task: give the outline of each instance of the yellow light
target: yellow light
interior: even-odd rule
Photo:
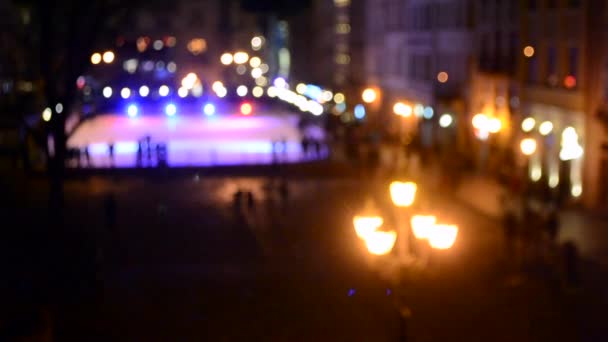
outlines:
[[[383,224],[383,218],[378,216],[354,216],[353,222],[357,236],[362,239],[366,239],[369,234],[375,231]]]
[[[437,74],[437,80],[441,83],[446,83],[448,80],[448,73],[444,71],[442,71]]]
[[[296,87],[296,92],[300,94],[304,94],[306,92],[307,88],[306,84],[302,83],[299,83]]]
[[[249,63],[252,68],[256,68],[260,66],[261,64],[261,59],[258,57],[252,57],[249,61]]]
[[[374,231],[367,235],[364,241],[368,250],[371,254],[378,255],[384,255],[390,252],[395,244],[397,235],[395,231],[383,232],[385,231]]]
[[[497,118],[490,118],[487,122],[487,130],[491,133],[497,133],[501,130],[502,126],[502,125],[501,121]]]
[[[48,107],[44,109],[42,113],[42,119],[46,122],[50,121],[52,116],[52,112],[51,108]]]
[[[334,101],[337,105],[338,104],[345,102],[345,98],[344,94],[340,93],[336,93],[334,96]]]
[[[268,80],[267,78],[262,76],[263,77],[256,78],[255,81],[256,85],[261,86],[266,86],[268,84]]]
[[[526,46],[523,50],[523,54],[527,57],[529,58],[533,56],[534,56],[535,50],[532,46]]]
[[[111,51],[105,51],[103,55],[103,61],[107,64],[109,64],[113,62],[115,58],[115,56],[113,52]]]
[[[530,174],[530,178],[535,182],[541,179],[542,175],[542,169],[540,165],[533,165]]]
[[[537,148],[537,144],[535,139],[529,138],[524,138],[520,143],[520,148],[523,154],[527,156],[534,154]]]
[[[475,115],[472,119],[472,123],[473,127],[480,130],[482,129],[486,129],[488,124],[488,117],[484,114],[479,113]]]
[[[371,88],[368,88],[363,91],[362,96],[363,101],[367,103],[371,103],[375,101],[377,98],[377,94],[375,90]]]
[[[100,53],[93,53],[91,56],[91,63],[96,65],[100,63],[102,59],[102,57]]]
[[[233,59],[234,63],[238,64],[242,64],[246,63],[249,59],[249,55],[245,52],[240,51],[235,53]]]
[[[229,53],[223,53],[220,58],[220,62],[224,65],[230,65],[233,61],[233,55]]]
[[[258,67],[251,69],[251,74],[252,78],[256,79],[262,76],[262,72],[260,68]]]
[[[324,90],[321,95],[321,99],[323,102],[327,102],[332,100],[333,96],[333,93],[331,91],[325,90]]]
[[[436,224],[431,226],[429,233],[428,239],[430,244],[432,248],[437,249],[448,249],[452,247],[455,242],[458,232],[458,227],[454,225]]]
[[[412,205],[415,199],[417,188],[416,183],[410,182],[405,182],[393,181],[390,186],[390,190],[391,198],[394,204],[399,207],[408,207]]]
[[[529,117],[522,121],[521,127],[524,132],[529,132],[533,130],[536,124],[535,118]]]
[[[580,197],[582,194],[582,186],[579,184],[575,184],[577,185],[573,185],[571,189],[571,195],[575,197]]]
[[[252,93],[254,97],[258,98],[262,96],[264,92],[262,87],[258,86],[257,86],[252,89]]]
[[[544,136],[545,136],[551,133],[553,129],[553,124],[549,121],[545,121],[539,125],[539,133]]]
[[[278,94],[278,89],[273,86],[269,86],[267,90],[267,95],[272,98],[276,97]]]
[[[401,102],[397,102],[393,107],[393,110],[396,115],[407,117],[411,116],[412,112],[412,107],[406,104]]]
[[[549,177],[548,184],[550,188],[556,188],[559,184],[559,174],[551,174]]]
[[[431,227],[436,223],[436,217],[431,215],[426,216],[424,215],[414,215],[410,221],[412,229],[414,236],[418,239],[425,239],[429,237]]]

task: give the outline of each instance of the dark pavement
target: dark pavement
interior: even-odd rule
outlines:
[[[387,291],[390,286],[371,264],[369,257],[352,230],[352,216],[359,210],[368,189],[380,186],[351,177],[339,179],[289,179],[289,201],[283,206],[275,188],[268,188],[269,179],[258,177],[191,177],[134,179],[95,177],[70,182],[66,185],[68,230],[71,234],[73,252],[68,273],[82,281],[66,282],[67,276],[58,277],[63,287],[80,291],[49,292],[54,330],[58,340],[87,341],[127,340],[166,341],[216,340],[221,341],[308,341],[312,340],[393,341],[399,337],[398,317],[393,303],[396,291],[403,292],[406,303],[413,311],[409,332],[414,341],[463,340],[522,341],[597,341],[606,336],[601,314],[606,308],[606,297],[601,286],[570,292],[561,288],[557,272],[546,267],[528,272],[516,271],[505,257],[501,230],[497,222],[470,209],[445,194],[421,189],[423,208],[461,227],[454,249],[435,254],[428,269],[407,273],[404,288]],[[244,217],[239,218],[232,203],[233,194],[238,188],[254,192],[255,209],[243,208]],[[115,228],[107,230],[104,221],[104,200],[109,192],[115,195],[117,219]],[[30,207],[42,206],[37,185],[31,183],[26,201]],[[40,250],[52,255],[44,242],[39,242]],[[34,216],[28,222],[45,221]],[[60,297],[59,306],[51,303]]]

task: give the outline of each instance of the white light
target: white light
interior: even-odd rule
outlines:
[[[167,65],[167,71],[171,72],[169,73],[174,73],[176,70],[176,63],[174,62],[169,62]]]
[[[115,57],[114,53],[111,51],[105,51],[103,55],[103,61],[108,64],[112,63],[114,61]]]
[[[529,138],[524,138],[520,143],[520,148],[523,154],[527,156],[534,154],[537,148],[537,144],[535,139]]]
[[[192,73],[188,73],[182,80],[181,83],[182,87],[183,87],[189,90],[192,89],[197,82],[198,78],[196,74]]]
[[[243,97],[247,95],[248,91],[247,87],[245,85],[241,85],[239,86],[238,86],[236,91],[238,96]]]
[[[203,110],[206,116],[211,116],[215,114],[215,107],[213,104],[209,103],[208,103],[204,106]]]
[[[157,49],[157,51],[162,49],[164,45],[162,41],[160,40],[156,40],[155,42],[154,40],[153,47],[156,51]]]
[[[145,97],[149,95],[149,87],[148,87],[144,85],[139,88],[139,93],[141,97]]]
[[[323,106],[320,104],[314,101],[311,100],[308,102],[309,110],[313,115],[318,116],[322,115],[323,113]]]
[[[192,94],[194,97],[198,97],[202,96],[203,92],[203,88],[201,84],[196,84],[192,89]]]
[[[230,65],[233,61],[233,55],[229,53],[223,53],[220,58],[220,62],[224,65]]]
[[[580,184],[576,184],[572,186],[571,191],[572,196],[576,197],[580,197],[582,193],[582,187]]]
[[[573,160],[581,158],[584,153],[583,148],[579,145],[569,145],[564,147],[560,150],[560,155],[559,153],[560,160],[564,161]]]
[[[178,96],[181,98],[183,98],[187,96],[188,94],[188,89],[187,89],[184,87],[180,87],[178,90]]]
[[[278,90],[274,86],[270,86],[267,90],[267,93],[269,97],[273,98],[277,96],[278,94]]]
[[[48,107],[44,109],[42,113],[42,119],[46,122],[50,121],[52,116],[52,112],[51,108]]]
[[[524,132],[529,132],[533,130],[536,124],[535,118],[529,117],[525,119],[524,119],[521,124],[521,127]]]
[[[261,64],[261,59],[258,57],[253,57],[249,60],[249,64],[252,68],[256,68],[260,66]]]
[[[104,87],[102,92],[104,97],[106,98],[110,98],[112,95],[112,88],[108,86],[107,86],[105,87]]]
[[[62,103],[57,103],[55,107],[55,111],[59,114],[63,112],[63,107]]]
[[[420,104],[416,104],[414,107],[414,113],[416,116],[417,117],[422,117],[422,116],[424,112],[424,107]]]
[[[335,103],[338,104],[345,102],[345,98],[344,94],[340,93],[336,93],[333,98]]]
[[[127,112],[129,117],[133,117],[137,116],[138,112],[138,109],[136,105],[132,104],[128,106]]]
[[[132,74],[136,72],[138,65],[138,60],[136,59],[130,59],[123,62],[123,69],[129,73]]]
[[[258,36],[254,37],[253,37],[251,41],[251,45],[253,50],[256,51],[260,50],[261,47],[263,43],[262,38]]]
[[[163,85],[159,87],[159,95],[162,97],[164,97],[168,95],[169,93],[169,87],[165,85]]]
[[[281,88],[285,88],[286,86],[286,80],[284,78],[280,77],[279,77],[275,79],[273,83],[275,87]]]
[[[296,92],[300,94],[304,94],[306,92],[307,88],[306,84],[302,83],[298,83],[296,87]]]
[[[262,96],[264,92],[262,87],[257,86],[252,89],[252,93],[254,97],[258,98]]]
[[[540,134],[545,136],[551,133],[553,129],[553,125],[550,121],[546,121],[542,123],[541,123],[539,127],[539,130]]]
[[[446,128],[450,126],[452,124],[453,120],[452,116],[450,114],[446,113],[442,115],[441,116],[439,120],[439,125],[444,128]]]
[[[540,166],[541,165],[533,165],[531,171],[530,176],[533,181],[537,181],[541,179],[542,175],[542,170]]]
[[[333,97],[333,93],[330,91],[326,90],[322,92],[322,100],[326,102],[331,101]]]
[[[220,98],[222,98],[226,96],[227,94],[227,89],[223,87],[221,88],[219,88],[215,91],[217,96]]]
[[[502,126],[500,119],[496,118],[490,118],[487,123],[487,130],[491,133],[497,133],[501,130]]]
[[[549,187],[554,188],[558,186],[559,184],[559,175],[557,174],[551,174],[549,178],[548,183]]]
[[[165,111],[166,115],[170,116],[174,116],[176,113],[177,109],[175,105],[173,104],[169,104],[165,107]]]
[[[240,51],[235,53],[233,59],[234,63],[238,64],[242,64],[246,63],[249,59],[249,55],[245,52]]]
[[[256,67],[257,68],[252,69],[251,74],[252,78],[256,79],[262,76],[262,72],[261,69]]]
[[[121,93],[121,97],[124,99],[126,99],[130,97],[131,93],[130,89],[128,88],[122,88]]]

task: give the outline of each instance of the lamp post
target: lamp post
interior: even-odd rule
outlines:
[[[408,225],[411,220],[411,225],[415,238],[422,240],[427,240],[431,248],[441,250],[450,249],[455,242],[458,232],[458,227],[454,225],[438,224],[436,216],[429,216],[415,215],[410,217],[409,209],[415,201],[417,190],[417,183],[409,182],[393,181],[388,188],[397,214],[396,217],[397,231],[392,230],[384,231],[379,230],[385,221],[373,208],[373,204],[369,199],[366,203],[363,213],[354,217],[353,222],[355,230],[359,238],[363,240],[369,253],[376,256],[384,256],[390,253],[396,244],[398,247],[397,254],[399,266],[411,266],[415,258],[409,250],[409,236],[410,232]],[[400,341],[407,341],[407,320],[411,314],[410,310],[397,299],[395,305],[399,314],[400,330]],[[399,282],[402,276],[398,276]]]

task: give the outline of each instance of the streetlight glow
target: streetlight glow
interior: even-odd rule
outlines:
[[[102,57],[100,53],[94,53],[91,55],[91,59],[90,59],[92,64],[96,65],[100,63],[102,59]]]
[[[399,207],[408,207],[412,205],[415,199],[417,188],[416,183],[412,182],[405,182],[393,181],[390,185],[390,192],[391,198],[394,204]]]
[[[533,57],[535,53],[535,49],[531,46],[526,46],[523,50],[523,54],[528,58],[529,58]]]
[[[234,63],[238,64],[242,64],[246,63],[249,59],[249,55],[245,52],[240,51],[235,53],[233,59]]]
[[[260,66],[261,64],[261,60],[260,58],[256,56],[257,57],[253,57],[249,60],[249,64],[252,68],[256,68]]]
[[[451,115],[447,113],[445,113],[440,117],[439,121],[439,125],[443,128],[446,128],[450,126],[453,122],[453,119]]]
[[[398,102],[393,106],[393,110],[396,115],[407,117],[411,116],[413,110],[412,107],[402,102]]]
[[[362,93],[362,97],[363,101],[367,103],[371,103],[375,101],[377,98],[377,93],[374,89],[370,88],[366,88]]]
[[[436,217],[432,215],[414,215],[410,220],[411,225],[414,236],[418,239],[424,239],[428,238],[429,234],[430,227],[432,227],[436,222]]]
[[[535,118],[529,117],[528,118],[524,119],[521,124],[522,131],[527,132],[529,132],[533,130],[536,124]]]
[[[383,218],[378,216],[354,216],[353,222],[357,236],[362,239],[365,240],[368,235],[373,232],[380,227],[383,223]]]
[[[224,65],[230,65],[233,61],[233,55],[229,53],[223,53],[220,58],[220,62]]]
[[[386,232],[382,231],[373,231],[367,235],[364,241],[368,250],[371,254],[378,255],[384,255],[390,252],[395,244],[397,236],[396,231],[390,231]]]
[[[541,123],[539,127],[539,133],[544,136],[545,136],[551,133],[553,129],[553,125],[552,122],[548,121],[545,121]]]
[[[537,148],[537,144],[535,139],[529,138],[524,138],[520,143],[520,148],[523,154],[527,156],[534,154]]]
[[[107,64],[109,64],[113,62],[115,58],[115,54],[111,51],[105,51],[103,55],[103,61]]]
[[[458,232],[458,228],[456,225],[436,224],[431,226],[429,233],[428,239],[430,244],[432,248],[437,249],[448,249],[452,247],[455,242]]]

